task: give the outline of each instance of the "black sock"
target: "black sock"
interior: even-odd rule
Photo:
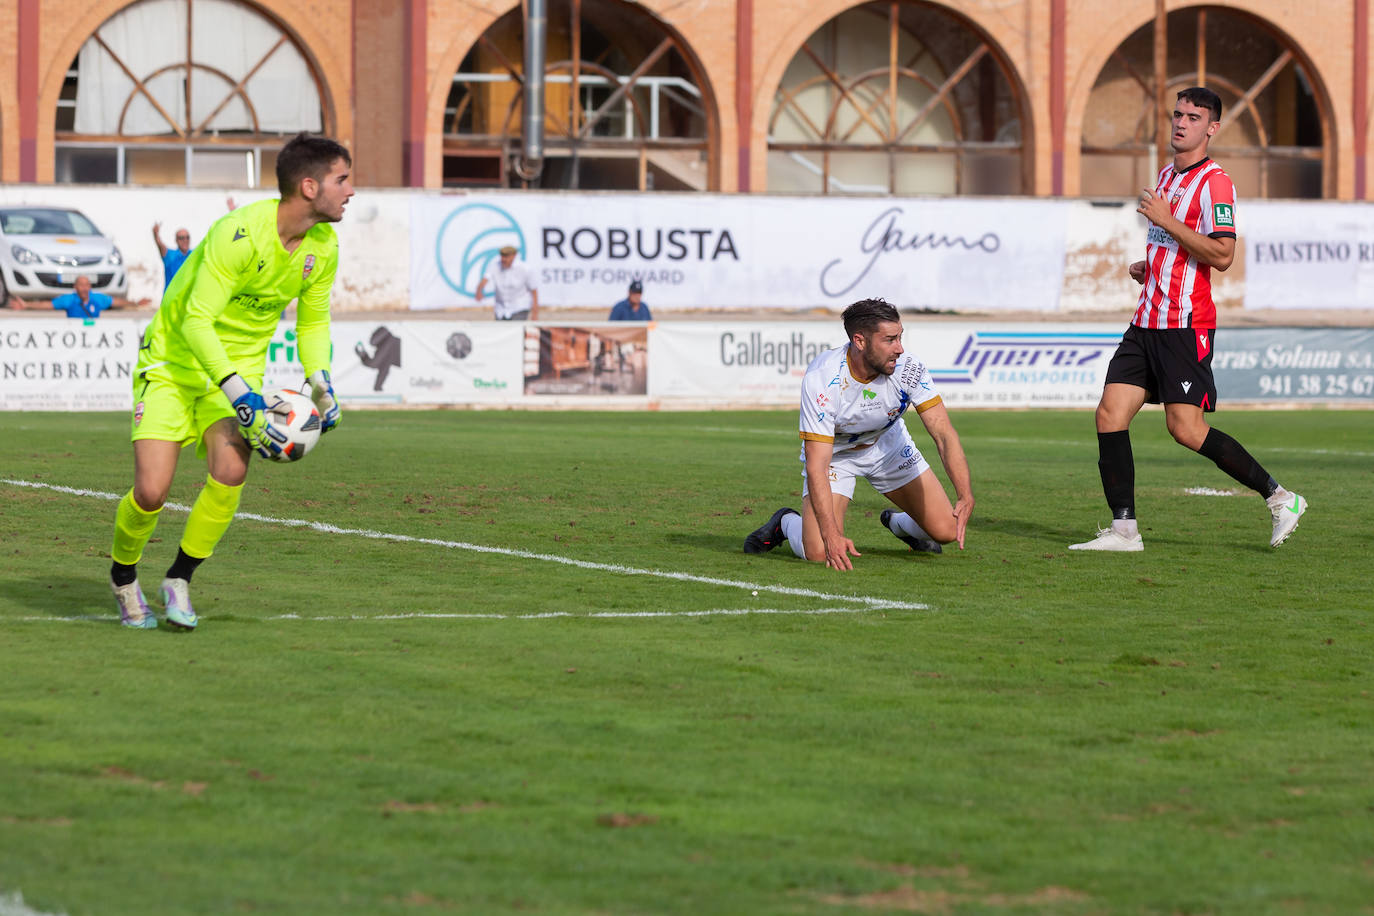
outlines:
[[[1135,519],[1134,488],[1134,472],[1133,455],[1128,430],[1098,433],[1099,453],[1099,469],[1106,498],[1114,520]]]
[[[177,556],[174,562],[167,572],[167,578],[179,578],[189,581],[197,567],[202,563],[204,558],[193,558],[179,548]]]
[[[137,569],[136,565],[128,565],[117,562],[112,562],[111,571],[111,575],[112,581],[115,586],[123,586],[133,583],[137,578]]]
[[[1251,456],[1239,442],[1216,428],[1211,428],[1197,452],[1211,460],[1222,470],[1234,479],[1267,498],[1273,495],[1278,485],[1259,463]]]

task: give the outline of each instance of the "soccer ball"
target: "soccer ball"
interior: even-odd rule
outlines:
[[[311,398],[295,390],[283,388],[273,391],[263,392],[271,426],[286,436],[280,453],[270,456],[276,461],[293,462],[301,459],[315,447],[321,436],[321,418]]]

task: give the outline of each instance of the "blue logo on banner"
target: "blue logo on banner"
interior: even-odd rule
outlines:
[[[462,295],[475,299],[476,289],[492,261],[498,258],[501,246],[512,245],[518,249],[518,258],[522,260],[526,257],[525,239],[517,221],[503,209],[489,203],[469,203],[457,208],[445,218],[437,233],[435,256],[440,275],[448,286]]]
[[[1121,338],[1121,333],[1079,332],[975,332],[967,337],[951,367],[931,369],[932,379],[940,385],[973,383],[989,369],[994,381],[1072,380],[1071,373],[1111,355]]]

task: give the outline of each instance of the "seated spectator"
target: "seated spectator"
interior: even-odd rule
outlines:
[[[649,308],[642,300],[642,284],[640,280],[635,280],[630,283],[627,298],[615,304],[610,312],[609,321],[651,321],[652,317]]]

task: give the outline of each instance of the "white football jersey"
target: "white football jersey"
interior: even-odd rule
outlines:
[[[899,356],[894,371],[890,376],[880,374],[866,383],[857,382],[849,372],[847,344],[821,353],[810,363],[803,378],[800,411],[800,436],[804,440],[833,442],[835,455],[871,445],[912,406],[920,413],[943,402],[925,364],[908,351]]]

